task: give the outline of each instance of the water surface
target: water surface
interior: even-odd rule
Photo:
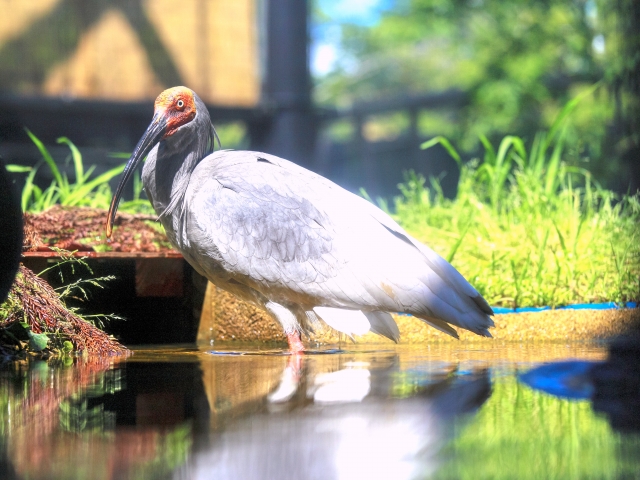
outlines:
[[[545,391],[550,371],[542,369],[543,379],[520,376],[545,363],[569,360],[596,362],[607,357],[603,347],[584,344],[512,344],[496,342],[489,347],[449,344],[414,347],[341,345],[341,350],[302,356],[290,356],[250,346],[197,348],[181,347],[139,348],[126,360],[80,359],[46,363],[5,364],[0,371],[0,478],[59,479],[208,479],[259,479],[560,478],[635,478],[640,469],[640,440],[637,435],[619,433],[610,427],[607,419],[594,411],[588,398],[589,386],[579,374],[582,362],[571,378],[555,380],[563,388]]]

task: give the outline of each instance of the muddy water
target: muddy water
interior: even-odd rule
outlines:
[[[640,467],[640,436],[613,431],[606,417],[594,411],[588,397],[591,393],[583,362],[598,362],[607,356],[602,347],[579,344],[496,344],[490,346],[462,344],[404,348],[342,345],[342,351],[324,351],[302,357],[291,357],[249,346],[210,349],[171,347],[138,349],[126,361],[79,359],[73,362],[17,364],[0,366],[0,478],[59,479],[208,479],[254,479],[565,478],[637,478]],[[579,361],[559,376],[548,372],[535,376],[537,365],[569,359]]]

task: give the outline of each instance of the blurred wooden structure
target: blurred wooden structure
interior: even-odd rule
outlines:
[[[256,6],[256,0],[180,0],[156,0],[145,2],[138,0],[0,0],[0,30],[0,90],[20,95],[127,101],[153,100],[162,89],[182,83],[197,91],[206,103],[218,105],[254,106],[259,102],[260,92]]]
[[[249,148],[279,155],[312,167],[317,118],[311,104],[311,83],[308,65],[308,0],[152,0],[0,0],[0,116],[0,153],[8,162],[34,165],[39,158],[23,129],[28,126],[46,145],[52,145],[59,136],[69,136],[82,150],[88,164],[98,164],[97,173],[115,163],[106,156],[107,151],[131,151],[151,119],[154,98],[163,88],[183,84],[197,91],[207,105],[214,123],[237,122],[243,123]],[[39,183],[48,184],[47,173],[39,171]]]

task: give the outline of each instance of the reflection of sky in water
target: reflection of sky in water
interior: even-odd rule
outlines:
[[[338,478],[353,479],[357,478],[378,479],[388,479],[395,478],[399,479],[412,478],[418,474],[415,460],[419,453],[428,443],[429,432],[416,432],[418,425],[413,424],[409,419],[396,421],[391,424],[374,424],[373,419],[355,415],[341,420],[341,434],[339,443],[336,447],[335,465]],[[423,471],[432,469],[423,464]]]
[[[604,359],[604,350],[579,346],[497,347],[487,350],[431,346],[425,349],[394,349],[301,357],[267,355],[215,356],[189,349],[141,351],[122,364],[76,362],[76,366],[36,364],[31,368],[5,369],[0,374],[0,478],[240,478],[317,479],[386,478],[560,478],[575,477],[617,478],[638,471],[638,437],[614,433],[603,417],[594,414],[589,401],[564,400],[539,390],[555,383],[565,388],[582,387],[576,376],[582,363],[539,365],[568,357],[596,361]]]

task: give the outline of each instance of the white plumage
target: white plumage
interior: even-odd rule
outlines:
[[[372,204],[318,175],[283,159],[265,153],[227,150],[212,152],[214,132],[206,108],[194,93],[182,86],[163,92],[157,101],[154,120],[133,154],[112,204],[109,219],[113,218],[122,187],[135,166],[147,152],[148,158],[143,170],[143,184],[171,240],[195,269],[217,285],[271,313],[282,325],[294,350],[303,349],[298,334],[311,332],[318,317],[333,328],[350,336],[373,332],[398,341],[399,331],[389,312],[408,312],[447,334],[458,336],[451,324],[488,337],[493,312],[481,295],[447,262],[430,249],[413,238],[386,214]],[[194,113],[181,124],[173,118],[179,101],[193,104]]]

